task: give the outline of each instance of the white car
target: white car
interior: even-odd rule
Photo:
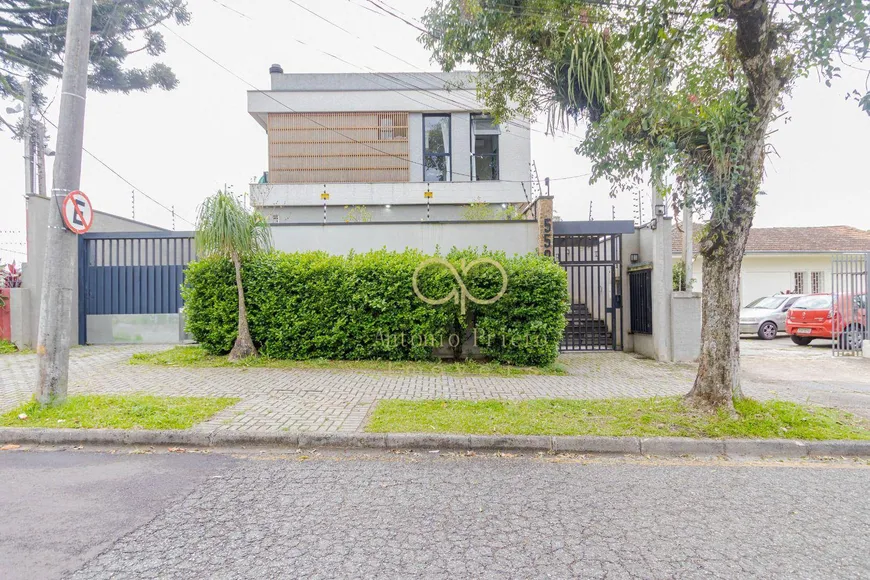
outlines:
[[[756,334],[760,339],[769,340],[776,338],[778,332],[785,331],[786,318],[789,308],[800,298],[805,295],[799,294],[778,294],[773,296],[763,297],[758,299],[745,306],[740,313],[740,334]]]

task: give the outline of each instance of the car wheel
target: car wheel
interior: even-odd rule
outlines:
[[[840,337],[840,348],[847,350],[856,350],[861,348],[863,343],[864,332],[862,327],[858,325],[849,325],[843,332]]]
[[[802,346],[808,346],[813,339],[808,337],[803,337],[792,335],[791,338],[793,342],[797,345]]]
[[[771,340],[776,338],[778,330],[776,324],[770,321],[766,321],[759,327],[758,334],[759,338],[766,340]]]

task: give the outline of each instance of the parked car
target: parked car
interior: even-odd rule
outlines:
[[[771,340],[775,338],[778,332],[785,330],[786,320],[786,314],[790,307],[804,295],[792,294],[779,294],[775,295],[759,298],[741,309],[740,316],[740,334],[756,334],[760,339]]]
[[[865,299],[863,295],[840,295],[835,302],[831,294],[815,294],[803,298],[796,302],[789,311],[786,323],[786,330],[794,343],[803,346],[810,344],[816,338],[833,339],[835,325],[840,334],[841,347],[846,348],[857,348],[861,346],[867,326],[867,317]]]

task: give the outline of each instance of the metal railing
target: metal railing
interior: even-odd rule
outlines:
[[[870,305],[870,254],[838,254],[832,258],[832,347],[834,356],[862,356],[862,346],[864,341],[870,339],[868,332],[868,305]]]

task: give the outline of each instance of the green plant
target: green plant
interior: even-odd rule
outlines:
[[[533,375],[567,375],[566,371],[559,363],[538,367],[521,367],[493,362],[483,362],[470,359],[459,362],[451,362],[438,359],[429,361],[358,360],[347,361],[318,358],[303,360],[276,359],[263,356],[253,357],[234,363],[221,356],[210,355],[200,346],[178,346],[168,350],[159,352],[135,353],[130,360],[130,365],[145,365],[169,367],[204,368],[214,368],[242,366],[253,368],[264,368],[339,371],[351,372],[374,371],[382,373],[391,373],[436,375],[447,374],[462,376],[510,376]]]
[[[344,220],[347,223],[357,223],[372,222],[372,214],[365,206],[357,205],[350,208],[344,205],[345,209],[349,209]]]
[[[485,202],[478,198],[477,200],[462,208],[461,214],[462,220],[475,221],[506,220],[511,220],[520,219],[516,206],[512,205],[508,205],[503,208],[497,209],[490,204]]]
[[[35,399],[0,415],[0,426],[9,427],[89,428],[134,429],[187,429],[226,408],[239,402],[239,398],[187,397],[163,397],[135,394],[131,395],[80,395],[68,397],[63,403],[54,405],[42,405]]]
[[[482,434],[487,435],[575,435],[651,437],[655,436],[721,438],[780,438],[814,440],[843,439],[868,440],[870,435],[867,421],[836,409],[801,405],[789,402],[744,399],[735,403],[735,413],[731,414],[724,409],[711,412],[694,410],[680,397],[655,397],[578,400],[540,399],[521,401],[489,400],[478,401],[416,400],[384,400],[379,402],[366,428],[369,432],[408,432]]]
[[[230,360],[237,360],[256,354],[256,348],[251,338],[248,324],[241,270],[241,260],[269,248],[271,241],[270,228],[262,214],[249,212],[238,200],[227,192],[219,191],[214,195],[206,198],[199,210],[196,229],[196,240],[197,251],[203,256],[223,257],[231,260],[234,267],[238,314],[237,319],[238,327],[234,345],[229,354]]]
[[[9,354],[18,352],[17,347],[12,343],[8,341],[4,340],[0,340],[0,354]],[[0,300],[0,307],[3,306],[1,298]]]
[[[672,272],[672,282],[674,291],[684,291],[687,289],[686,280],[686,263],[682,260],[677,260],[673,263]]]
[[[481,305],[468,301],[466,315],[461,315],[459,304],[451,300],[438,306],[427,303],[415,294],[412,282],[415,271],[428,256],[413,250],[397,252],[380,251],[336,257],[318,252],[288,254],[277,252],[249,256],[242,269],[252,339],[264,355],[275,359],[404,360],[431,360],[433,349],[441,345],[476,337],[482,352],[496,361],[519,365],[544,365],[554,362],[565,323],[564,314],[567,309],[567,283],[564,271],[549,259],[535,255],[507,258],[502,254],[452,251],[446,258],[457,272],[484,254],[502,264],[508,276],[507,292],[495,304]],[[224,354],[234,342],[238,317],[233,288],[233,267],[226,258],[209,258],[190,265],[183,290],[188,330],[210,354]],[[501,289],[502,275],[493,266],[477,265],[460,278],[476,299],[493,298]],[[425,267],[418,274],[420,294],[435,299],[446,297],[459,286],[452,272],[443,267]]]

